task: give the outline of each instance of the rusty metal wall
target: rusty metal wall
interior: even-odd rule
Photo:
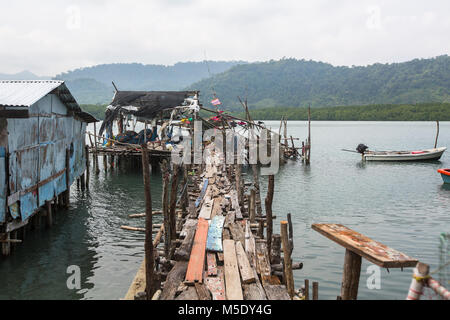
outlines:
[[[56,95],[47,95],[30,107],[31,118],[21,119],[7,119],[8,136],[9,168],[10,176],[8,182],[11,195],[15,194],[18,202],[10,203],[9,210],[14,218],[19,217],[23,221],[27,219],[41,206],[66,190],[66,172],[65,174],[66,149],[70,149],[70,168],[69,183],[71,184],[85,171],[85,157],[84,153],[86,124],[67,115],[67,109]],[[5,220],[1,220],[2,214],[0,209],[0,224]],[[2,187],[0,182],[0,192]]]

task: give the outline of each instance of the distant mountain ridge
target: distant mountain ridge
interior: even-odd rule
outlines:
[[[304,107],[310,104],[314,107],[379,104],[407,104],[427,102],[450,102],[450,59],[448,55],[428,59],[417,59],[403,63],[383,64],[377,64],[353,67],[337,66],[321,62],[291,59],[273,60],[266,62],[237,65],[226,71],[204,80],[194,83],[186,88],[200,90],[203,95],[203,101],[208,103],[212,96],[212,86],[223,105],[225,109],[242,110],[236,96],[247,97],[250,108],[284,107]]]
[[[113,80],[119,90],[181,90],[187,86],[215,74],[223,72],[236,65],[246,63],[242,61],[207,61],[202,62],[181,62],[170,66],[158,65],[146,65],[138,63],[126,63],[104,64],[83,68],[73,70],[56,75],[53,79],[58,79],[65,80],[68,87],[79,103],[85,104],[88,103],[98,104],[110,102],[112,98],[114,90],[112,84]]]
[[[38,76],[31,72],[27,70],[18,73],[12,74],[8,74],[0,73],[0,80],[47,80],[52,78],[49,76]]]

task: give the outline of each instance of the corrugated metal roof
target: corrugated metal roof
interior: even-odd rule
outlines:
[[[87,113],[82,111],[78,104],[64,83],[64,81],[58,80],[0,80],[0,106],[7,107],[29,107],[51,92],[55,93],[66,106],[70,110],[74,111],[80,118],[86,122],[95,122],[99,120]]]
[[[33,104],[52,91],[62,85],[65,81],[53,80],[0,80],[0,106],[29,107]]]

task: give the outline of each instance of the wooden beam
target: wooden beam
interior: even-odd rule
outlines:
[[[198,222],[197,228],[191,253],[185,280],[186,284],[193,284],[197,282],[201,283],[203,279],[203,271],[205,260],[205,253],[207,237],[208,229],[208,224],[207,220],[200,218]]]
[[[245,252],[241,242],[237,241],[239,242],[236,242],[236,254],[239,268],[242,281],[245,284],[254,283],[256,279],[254,273],[247,256]]]

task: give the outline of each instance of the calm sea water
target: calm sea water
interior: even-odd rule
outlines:
[[[450,154],[446,153],[440,161],[424,163],[362,163],[359,155],[341,151],[342,148],[354,149],[361,141],[373,149],[411,149],[428,148],[434,146],[435,124],[431,122],[312,122],[312,154],[310,167],[298,162],[289,162],[281,168],[275,179],[274,213],[277,217],[274,230],[279,231],[279,222],[288,213],[292,213],[295,241],[294,260],[304,262],[303,270],[293,271],[297,287],[301,287],[305,278],[319,283],[319,295],[321,299],[335,299],[339,295],[345,249],[311,229],[311,224],[323,222],[340,223],[426,263],[434,270],[439,265],[439,234],[450,231],[450,188],[445,186],[436,170],[442,167],[450,167]],[[121,230],[120,225],[143,226],[143,220],[127,218],[129,214],[143,212],[145,207],[143,195],[142,178],[138,170],[104,170],[97,176],[91,173],[90,192],[82,192],[72,186],[70,210],[57,212],[55,225],[50,229],[43,228],[28,233],[24,244],[17,246],[12,256],[6,259],[0,258],[0,299],[118,299],[124,296],[143,258],[143,234]],[[405,299],[411,279],[412,269],[381,269],[381,289],[368,290],[366,283],[369,276],[366,272],[369,263],[363,259],[358,299]],[[72,264],[81,268],[81,290],[69,290],[66,285],[67,269]],[[161,207],[160,173],[152,172],[152,195],[154,210]],[[293,121],[288,123],[288,134],[304,139],[307,133],[305,122]],[[439,146],[450,146],[450,123],[441,123]],[[262,176],[262,196],[266,191],[267,180]],[[280,122],[265,122],[277,130]],[[160,222],[161,217],[155,216],[156,223]]]

